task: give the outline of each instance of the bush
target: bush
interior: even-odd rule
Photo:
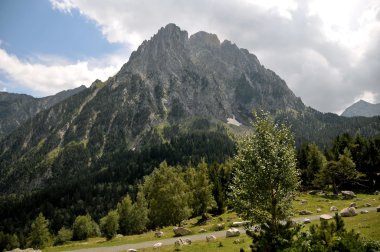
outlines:
[[[20,246],[20,244],[17,235],[13,234],[13,235],[0,232],[0,251],[6,251],[11,250]]]
[[[100,232],[99,227],[96,222],[93,221],[90,215],[81,215],[83,216],[78,216],[75,220],[73,224],[73,240],[84,240],[89,238],[92,237],[100,235]]]
[[[117,232],[119,228],[119,216],[117,212],[118,211],[113,210],[115,211],[110,211],[107,215],[100,220],[100,226],[102,234],[105,237],[109,240],[116,236]]]
[[[66,243],[64,242],[70,241],[73,237],[73,231],[70,229],[63,227],[58,231],[58,233],[55,240],[54,245],[60,245]]]

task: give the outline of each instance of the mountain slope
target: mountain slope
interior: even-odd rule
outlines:
[[[283,80],[272,71],[261,65],[256,56],[228,41],[220,42],[216,35],[200,32],[188,37],[187,32],[170,23],[148,41],[144,41],[117,74],[104,82],[96,81],[87,89],[41,112],[26,122],[0,142],[0,192],[5,193],[30,191],[73,182],[80,184],[86,181],[100,181],[116,185],[116,180],[123,186],[131,184],[149,172],[161,161],[165,159],[186,164],[202,157],[206,158],[208,162],[220,162],[233,154],[234,146],[226,129],[228,119],[233,118],[243,126],[231,126],[232,131],[245,131],[252,118],[251,110],[261,110],[269,111],[281,122],[286,122],[292,126],[298,143],[305,141],[315,141],[322,144],[327,135],[333,137],[344,130],[354,133],[375,134],[380,132],[380,119],[376,118],[365,121],[356,119],[350,120],[334,115],[321,113],[305,106],[300,99],[296,97]]]
[[[367,117],[380,116],[380,103],[376,104],[372,104],[362,100],[361,100],[346,108],[345,110],[341,115],[345,117],[349,117],[362,116]]]
[[[31,96],[22,94],[16,94],[4,92],[0,92],[0,139],[11,132],[28,119],[32,117],[39,112],[48,108],[85,89],[85,85],[77,88],[60,92],[54,95],[41,98],[35,98]]]

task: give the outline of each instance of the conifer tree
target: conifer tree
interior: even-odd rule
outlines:
[[[45,218],[44,216],[41,212],[37,217],[32,223],[30,232],[27,238],[27,245],[30,247],[37,249],[41,249],[45,247],[50,244],[51,240],[51,235],[48,228],[49,222]]]

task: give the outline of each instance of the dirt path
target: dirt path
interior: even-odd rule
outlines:
[[[174,245],[174,243],[178,238],[166,238],[168,239],[155,240],[138,243],[132,244],[127,244],[116,246],[90,248],[68,251],[66,252],[115,252],[126,251],[129,249],[137,249],[153,247],[154,244],[159,242],[163,245]],[[206,235],[213,235],[218,238],[225,237],[226,229],[222,231],[198,234],[181,237],[183,240],[187,238],[193,241],[199,241],[201,240],[206,241]],[[312,220],[318,220],[320,215],[314,215],[312,216],[307,216],[294,218],[295,221],[301,221],[305,218]],[[370,207],[366,208],[361,208],[357,210],[361,210],[376,211],[376,207]],[[239,228],[241,233],[245,233],[245,229]]]

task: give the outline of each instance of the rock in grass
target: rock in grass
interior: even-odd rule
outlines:
[[[159,243],[155,243],[153,246],[153,249],[157,249],[161,247],[162,247],[163,244],[160,242]]]
[[[322,211],[321,208],[317,208],[316,211],[318,213],[320,213]]]
[[[307,218],[306,217],[303,221],[304,224],[308,224],[311,223],[311,220]]]
[[[356,209],[357,206],[355,202],[350,203],[350,206],[348,207],[355,207]]]
[[[135,249],[128,249],[128,251],[126,252],[137,252],[137,250]]]
[[[367,210],[361,210],[360,213],[362,214],[366,214],[370,212]]]
[[[345,208],[340,211],[340,215],[343,217],[352,217],[357,215],[355,208],[351,207],[347,207],[349,208]]]
[[[314,212],[312,212],[308,210],[302,210],[298,213],[301,215],[309,215],[313,213]]]
[[[207,237],[206,235],[206,240],[207,242],[211,242],[216,240],[216,236],[212,235],[208,235]]]
[[[356,198],[356,196],[354,192],[350,191],[341,191],[341,193],[344,199],[351,199]]]
[[[367,203],[363,206],[367,207],[371,207],[371,204],[369,203]]]
[[[380,213],[380,205],[376,208],[378,213],[379,211]]]
[[[188,229],[183,227],[175,227],[174,226],[173,231],[176,237],[177,236],[183,236],[191,234],[191,230]]]
[[[336,211],[338,211],[338,208],[335,206],[331,206],[330,209],[331,212]]]
[[[226,232],[226,237],[233,237],[240,236],[240,232],[239,230],[235,228],[230,228],[232,229],[228,229]]]
[[[320,220],[329,220],[333,218],[331,215],[327,214],[324,214],[320,216]]]

